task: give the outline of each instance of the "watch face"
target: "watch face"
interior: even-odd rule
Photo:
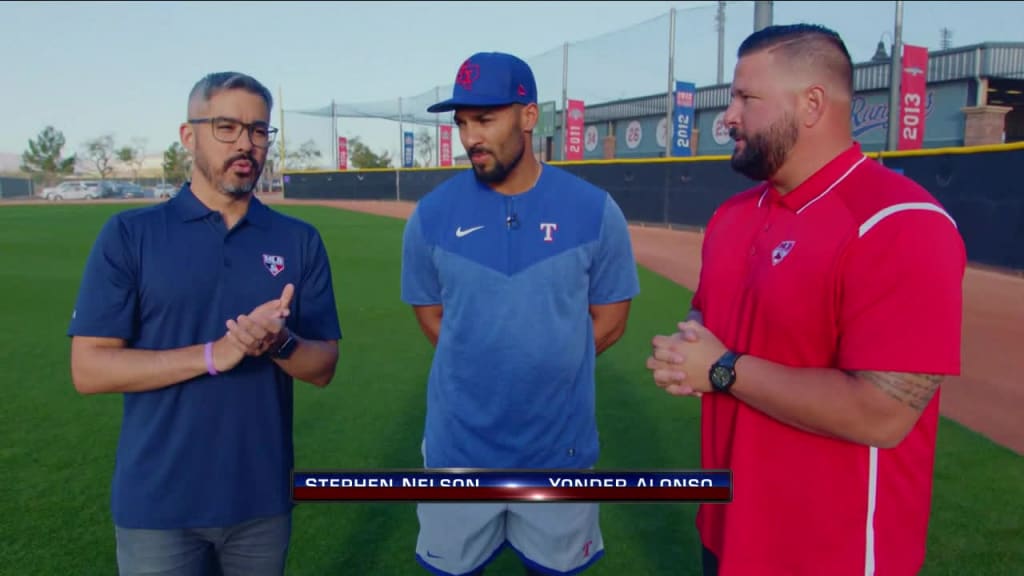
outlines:
[[[727,386],[731,378],[731,372],[728,368],[720,366],[715,366],[711,373],[711,380],[713,385],[717,387]]]
[[[293,337],[289,336],[285,342],[277,351],[274,355],[279,358],[284,359],[288,359],[291,355],[297,343],[297,342]]]

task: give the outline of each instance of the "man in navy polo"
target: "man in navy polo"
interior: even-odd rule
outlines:
[[[290,472],[293,465],[292,424],[293,377],[324,388],[334,377],[340,334],[328,257],[316,228],[270,209],[252,195],[277,129],[269,126],[272,96],[257,80],[237,72],[212,73],[198,82],[189,95],[187,120],[180,126],[180,139],[194,158],[190,181],[167,203],[117,213],[103,227],[88,259],[70,326],[72,379],[80,394],[124,393],[124,410],[112,488],[112,506],[120,574],[201,574],[204,567],[216,562],[224,575],[279,575],[284,571],[291,525]]]
[[[472,167],[440,185],[419,202],[403,233],[402,299],[412,306],[424,333],[436,347],[428,382],[426,426],[422,443],[426,468],[585,469],[595,466],[599,451],[595,409],[595,358],[624,334],[631,300],[640,290],[626,219],[609,194],[561,169],[540,163],[532,153],[532,132],[538,119],[537,90],[530,66],[517,57],[501,53],[477,53],[463,63],[457,74],[452,98],[428,108],[429,112],[452,111]],[[574,574],[589,567],[604,552],[596,503],[422,503],[418,508],[420,527],[416,558],[434,574],[477,574],[507,543],[519,554],[530,574]]]

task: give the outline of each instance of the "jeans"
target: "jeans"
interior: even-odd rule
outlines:
[[[124,576],[206,576],[219,574],[226,576],[281,576],[284,572],[291,530],[291,514],[257,519],[230,526],[209,528],[158,530],[146,529],[128,529],[115,526],[119,575]]]

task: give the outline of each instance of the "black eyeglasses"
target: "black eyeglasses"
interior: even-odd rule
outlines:
[[[212,118],[192,118],[187,121],[191,124],[200,124],[207,123],[211,125],[214,138],[220,142],[229,143],[236,143],[243,131],[247,131],[249,139],[254,147],[268,148],[274,141],[279,129],[270,126],[264,122],[245,123],[233,118],[220,117]]]

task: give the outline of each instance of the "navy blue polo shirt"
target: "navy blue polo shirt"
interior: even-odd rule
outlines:
[[[303,338],[318,340],[340,339],[330,267],[320,235],[311,225],[274,211],[253,197],[245,217],[229,232],[219,214],[201,203],[186,184],[175,198],[158,205],[121,212],[107,221],[89,254],[68,335],[125,339],[129,348],[153,350],[175,349],[217,340],[226,333],[225,322],[279,296],[287,282],[296,286],[287,326]],[[112,487],[113,522],[120,527],[156,529],[221,526],[290,511],[290,474],[293,463],[292,426],[293,380],[270,359],[246,357],[236,368],[216,376],[202,375],[185,382],[154,391],[124,394],[123,416]]]
[[[600,453],[595,411],[595,342],[589,307],[633,299],[639,292],[638,274],[626,220],[611,195],[564,170],[546,164],[534,189],[520,195],[505,196],[480,183],[470,169],[456,175],[420,200],[404,231],[401,296],[408,305],[443,305],[440,333],[429,375],[424,443],[425,464],[429,467],[541,468],[586,468],[594,465]]]

